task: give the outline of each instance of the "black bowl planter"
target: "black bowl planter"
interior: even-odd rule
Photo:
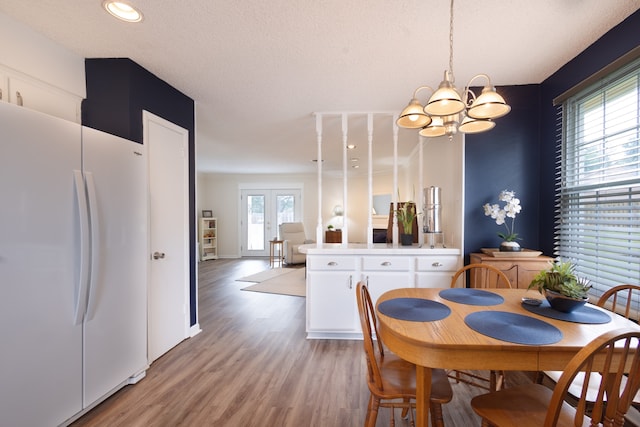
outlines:
[[[567,313],[571,312],[585,305],[588,300],[588,296],[583,299],[577,299],[566,296],[554,291],[549,290],[545,290],[545,296],[551,307],[556,310]]]

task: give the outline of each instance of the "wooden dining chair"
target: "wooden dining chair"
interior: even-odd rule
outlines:
[[[607,309],[637,322],[640,320],[640,285],[622,284],[611,288],[603,293],[596,304],[599,306]]]
[[[472,263],[461,268],[456,272],[452,278],[451,283],[452,288],[458,287],[479,288],[483,289],[492,288],[512,288],[510,281],[504,272],[492,265],[480,263]],[[460,286],[457,285],[460,281]]]
[[[365,423],[365,427],[375,427],[379,407],[388,407],[391,411],[391,426],[394,426],[394,408],[402,408],[403,419],[409,413],[413,425],[413,409],[415,409],[416,387],[416,366],[400,358],[386,350],[378,334],[377,319],[372,301],[367,287],[363,282],[359,282],[356,287],[358,308],[363,334],[363,340],[367,366],[367,379],[370,396]],[[452,400],[452,390],[445,371],[440,369],[432,369],[432,384],[430,400],[430,409],[433,425],[443,427],[442,405]],[[373,343],[376,336],[377,345]]]
[[[640,286],[627,284],[623,284],[610,288],[601,295],[596,304],[598,306],[609,310],[637,322],[640,320]],[[592,374],[588,384],[586,393],[583,395],[589,409],[596,400],[598,388],[601,380],[599,373]],[[573,402],[579,398],[584,384],[584,374],[579,372],[568,390],[568,397],[570,402]],[[562,375],[562,371],[544,371],[543,376],[556,383]],[[637,393],[632,400],[632,404],[640,404],[640,393]],[[539,377],[537,382],[542,383],[543,378]]]
[[[464,287],[485,289],[498,288],[510,288],[512,287],[509,279],[504,272],[491,265],[479,263],[473,263],[460,268],[453,276],[450,284],[451,288]],[[488,376],[475,373],[476,372],[461,370],[453,370],[448,373],[449,377],[456,380],[456,382],[461,382],[490,391],[495,391],[500,389],[504,386],[505,380],[505,376],[504,371],[490,371]]]
[[[530,384],[508,388],[471,398],[471,407],[482,419],[482,426],[512,427],[535,427],[576,426],[589,425],[616,426],[623,426],[625,414],[629,409],[633,397],[640,387],[640,353],[637,348],[640,332],[636,329],[625,328],[607,332],[590,342],[571,359],[553,390],[541,384]],[[600,377],[596,399],[589,413],[584,397],[587,388],[583,387],[576,406],[572,406],[565,401],[568,390],[577,374],[583,370],[586,380],[600,371],[610,373]],[[594,367],[594,361],[604,364],[600,367]]]

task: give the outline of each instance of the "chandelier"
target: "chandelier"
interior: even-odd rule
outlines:
[[[405,109],[401,113],[396,122],[399,127],[413,129],[420,128],[419,135],[427,137],[435,137],[447,135],[450,139],[459,131],[463,133],[478,133],[490,130],[495,126],[494,119],[501,117],[510,112],[511,108],[495,90],[488,75],[484,74],[479,74],[473,77],[466,86],[461,95],[454,84],[455,80],[453,72],[453,9],[454,1],[451,0],[450,9],[449,67],[444,73],[444,78],[435,91],[430,86],[420,86],[414,92],[413,97]],[[471,85],[476,79],[486,79],[486,83],[480,95],[476,97],[475,93],[470,89]],[[418,93],[425,89],[430,90],[432,94],[424,106],[419,102]]]

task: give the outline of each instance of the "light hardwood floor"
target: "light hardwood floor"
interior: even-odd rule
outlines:
[[[363,425],[369,396],[366,384],[363,350],[361,341],[327,340],[305,340],[305,298],[241,291],[247,284],[234,279],[268,269],[268,261],[263,259],[234,260],[220,259],[199,263],[199,319],[202,330],[200,334],[184,341],[152,364],[145,378],[136,385],[124,388],[75,422],[72,426],[168,426],[185,426],[258,427],[287,426],[350,427]],[[463,384],[453,384],[455,400],[443,406],[445,425],[450,426],[479,426],[480,422],[468,405],[469,399],[482,391]],[[507,380],[512,383],[530,382],[528,374],[508,373]],[[381,409],[376,427],[389,426],[390,416],[388,409]],[[408,425],[397,413],[396,426]]]

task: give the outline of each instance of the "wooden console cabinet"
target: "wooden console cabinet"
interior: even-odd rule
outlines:
[[[496,257],[482,253],[470,253],[470,263],[480,263],[492,265],[505,273],[509,279],[513,288],[527,289],[535,275],[542,270],[549,269],[549,262],[553,262],[553,258],[541,255],[536,257]]]
[[[342,243],[342,231],[340,230],[336,230],[332,231],[328,230],[325,233],[325,243]]]

